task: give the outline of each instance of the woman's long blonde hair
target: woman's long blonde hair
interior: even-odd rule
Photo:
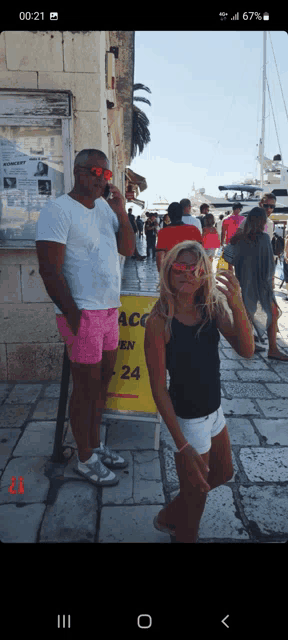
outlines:
[[[197,265],[195,274],[198,278],[200,268],[204,269],[204,275],[200,276],[205,280],[203,284],[197,292],[195,299],[195,308],[201,310],[203,321],[196,335],[198,335],[205,324],[215,316],[215,311],[218,310],[224,314],[226,310],[223,301],[224,294],[217,290],[211,263],[202,245],[195,241],[187,240],[176,245],[166,254],[162,262],[160,272],[160,280],[157,288],[160,288],[160,296],[148,317],[160,316],[166,319],[165,326],[165,333],[167,328],[171,338],[172,332],[171,326],[174,313],[177,294],[172,292],[169,280],[172,264],[177,260],[180,254],[185,251],[189,251],[197,260]]]

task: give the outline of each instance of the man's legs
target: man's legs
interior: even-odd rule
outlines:
[[[79,458],[83,462],[89,459],[93,453],[92,449],[100,447],[100,432],[102,413],[105,407],[107,398],[107,391],[112,377],[117,355],[117,349],[113,351],[103,351],[102,361],[94,365],[86,365],[74,363],[70,363],[73,379],[73,390],[70,401],[70,413],[71,429],[77,445]]]
[[[90,445],[92,449],[100,447],[100,432],[102,413],[106,405],[108,388],[112,377],[117,357],[118,347],[117,349],[110,351],[102,351],[102,358],[101,385],[95,389],[92,407],[91,423],[90,430]]]
[[[90,458],[92,454],[92,447],[90,440],[91,423],[94,418],[93,414],[94,402],[94,398],[97,398],[101,392],[101,381],[102,361],[94,365],[87,365],[70,362],[73,380],[73,390],[70,401],[70,419],[72,432],[76,442],[80,461],[84,462]]]

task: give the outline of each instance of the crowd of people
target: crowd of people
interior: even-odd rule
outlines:
[[[159,276],[160,296],[146,320],[144,342],[145,357],[153,399],[174,441],[175,462],[180,484],[180,493],[173,501],[164,507],[154,519],[155,527],[176,537],[176,542],[197,543],[198,530],[208,491],[230,480],[233,475],[231,446],[221,402],[219,343],[221,333],[240,357],[250,358],[255,354],[255,339],[262,340],[263,332],[255,319],[256,303],[260,303],[267,315],[266,327],[269,340],[268,357],[288,362],[288,357],[279,351],[276,342],[278,307],[273,291],[274,261],[269,217],[275,205],[274,194],[268,194],[244,217],[238,204],[229,216],[216,223],[206,204],[200,206],[200,216],[191,216],[191,202],[187,198],[170,204],[161,229],[155,213],[148,215],[144,227],[147,243],[147,257],[156,260]],[[70,402],[70,421],[78,452],[76,472],[98,487],[117,485],[119,480],[113,470],[126,468],[129,463],[100,440],[100,429],[102,412],[106,404],[108,389],[116,362],[119,342],[119,316],[121,281],[119,255],[139,259],[147,259],[136,251],[136,234],[143,235],[143,226],[138,216],[136,225],[131,210],[125,211],[125,200],[118,188],[110,182],[112,177],[107,156],[101,150],[85,149],[77,154],[74,163],[75,184],[71,192],[48,202],[41,211],[36,228],[36,243],[40,274],[48,294],[54,303],[59,333],[67,348],[73,380],[73,390]],[[230,268],[213,274],[212,263],[215,251],[222,247],[231,247]],[[111,197],[108,202],[103,198],[108,181]],[[170,385],[167,389],[166,370],[170,373]],[[288,260],[286,239],[285,254]]]

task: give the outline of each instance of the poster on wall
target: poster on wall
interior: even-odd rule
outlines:
[[[35,227],[41,209],[50,198],[56,198],[64,194],[64,167],[62,151],[62,136],[61,127],[49,126],[26,127],[8,126],[0,126],[0,241],[14,240],[31,241],[35,240]]]

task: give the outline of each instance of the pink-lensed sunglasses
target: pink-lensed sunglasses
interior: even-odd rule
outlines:
[[[194,274],[195,271],[197,267],[197,265],[188,265],[175,262],[172,265],[172,269],[175,274],[178,275],[188,271],[190,274]],[[203,268],[200,268],[199,273],[199,275],[203,275],[205,272]]]

